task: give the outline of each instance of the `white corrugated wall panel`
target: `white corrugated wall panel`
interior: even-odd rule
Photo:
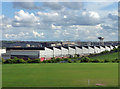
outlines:
[[[94,54],[95,50],[94,52],[94,47],[89,47],[89,52],[90,54]]]
[[[61,49],[54,47],[53,46],[54,53],[54,57],[61,56]]]
[[[68,49],[63,47],[62,48],[61,46],[62,56],[67,56],[68,54]]]
[[[115,46],[115,48],[118,48],[118,46]]]
[[[95,47],[95,53],[100,53],[101,52],[100,48],[95,46],[94,49]]]
[[[113,50],[115,48],[112,46],[110,46],[110,49]]]
[[[82,48],[83,54],[88,54],[89,53],[89,49],[83,46]]]
[[[76,54],[82,54],[82,48],[76,47]]]
[[[69,55],[74,55],[75,53],[75,49],[70,47],[69,48]]]
[[[45,50],[46,58],[53,57],[53,50],[49,48],[45,47]]]
[[[110,47],[106,46],[105,47],[106,51],[110,51]]]
[[[100,46],[101,52],[105,51],[105,47]]]

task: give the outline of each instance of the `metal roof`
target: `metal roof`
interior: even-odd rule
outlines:
[[[45,50],[45,48],[43,47],[19,47],[21,48],[15,47],[10,47],[6,49],[9,50]]]

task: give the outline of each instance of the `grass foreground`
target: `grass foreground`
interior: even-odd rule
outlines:
[[[66,64],[60,63],[62,64],[56,63],[52,63],[48,64],[3,64],[3,75],[2,73],[3,79],[3,87],[92,87],[96,86],[97,83],[104,84],[104,86],[118,86],[118,63],[64,63]]]

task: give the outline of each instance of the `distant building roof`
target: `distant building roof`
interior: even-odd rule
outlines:
[[[45,48],[43,47],[24,47],[18,48],[14,47],[10,47],[6,49],[9,50],[45,50]]]

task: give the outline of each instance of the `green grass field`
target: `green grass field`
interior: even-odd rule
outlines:
[[[118,84],[118,64],[116,63],[93,63],[69,63],[57,64],[59,63],[54,64],[50,63],[52,64],[4,64],[3,67],[3,87],[57,87],[55,86],[64,87],[91,87],[96,86],[96,83],[102,83],[106,86],[117,86]],[[90,82],[89,86],[88,84],[88,79]]]
[[[99,56],[91,57],[92,59],[96,59],[105,60],[106,59],[113,60],[117,58],[118,58],[118,52],[114,52],[116,53],[110,53],[106,55],[106,54],[101,55]]]

